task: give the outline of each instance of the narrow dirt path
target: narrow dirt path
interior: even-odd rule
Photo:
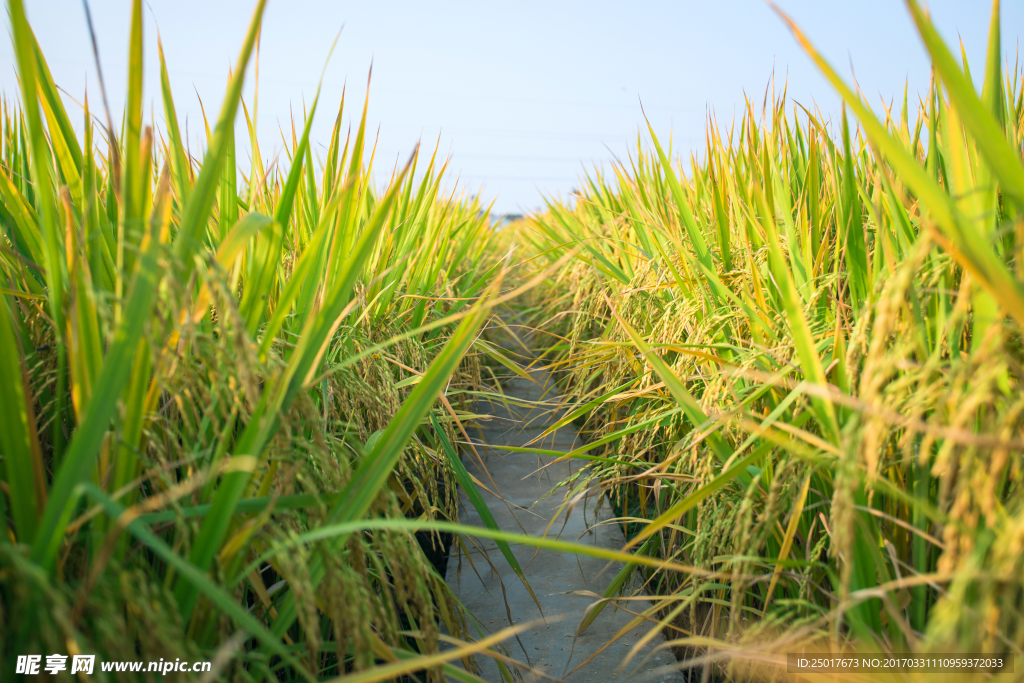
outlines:
[[[676,662],[667,648],[654,653],[654,648],[665,643],[660,635],[630,662],[622,674],[616,672],[624,657],[650,628],[650,624],[634,627],[574,673],[568,674],[612,639],[633,617],[626,611],[609,606],[574,644],[573,634],[587,607],[595,598],[571,593],[578,590],[601,594],[622,566],[589,557],[512,545],[512,549],[540,603],[546,622],[519,635],[531,665],[552,677],[572,682],[637,681],[683,681],[682,674],[662,668]],[[525,447],[555,420],[541,409],[511,405],[511,400],[554,403],[556,389],[547,371],[535,370],[530,372],[533,382],[517,377],[505,386],[509,406],[497,402],[478,405],[476,410],[492,414],[479,431],[471,432],[491,477],[509,505],[485,491],[481,491],[500,528],[542,536],[563,500],[564,488],[546,496],[556,484],[582,466],[571,459],[537,473],[539,467],[553,461],[555,457],[499,450],[499,446]],[[480,539],[478,548],[469,547],[473,568],[465,557],[450,559],[446,581],[463,602],[492,632],[509,625],[501,583],[506,587],[507,606],[514,624],[541,618],[538,607],[493,542]],[[607,522],[611,515],[607,502],[595,517],[593,501],[578,504],[566,519],[564,512],[551,528],[549,535],[563,540],[619,549],[625,544],[619,525]],[[559,429],[531,447],[567,452],[583,443],[572,425]],[[498,668],[490,658],[477,657],[487,681],[500,682]],[[461,513],[464,523],[483,526],[473,506],[463,496]],[[463,459],[468,469],[481,481],[491,485],[471,453]],[[505,643],[512,657],[525,662],[524,651],[514,639]],[[627,602],[632,612],[646,609],[649,602]],[[543,680],[532,674],[526,674],[526,681]],[[485,551],[491,564],[480,553]]]

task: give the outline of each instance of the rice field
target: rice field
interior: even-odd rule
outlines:
[[[8,1],[21,93],[0,103],[0,671],[25,653],[96,653],[101,660],[208,660],[210,680],[480,681],[474,657],[496,656],[505,681],[534,675],[509,657],[519,624],[490,630],[461,605],[445,583],[447,557],[475,537],[492,539],[525,586],[530,578],[508,549],[511,542],[624,562],[602,597],[575,628],[578,635],[623,597],[643,589],[652,607],[633,618],[649,640],[663,638],[695,680],[784,679],[787,652],[983,653],[1024,659],[1024,218],[1024,73],[1002,65],[998,2],[994,3],[987,61],[975,71],[942,40],[915,0],[907,2],[933,64],[933,88],[878,111],[828,64],[792,21],[793,34],[846,102],[834,117],[794,102],[773,87],[731,124],[708,120],[705,148],[683,161],[652,130],[642,132],[629,159],[584,178],[576,195],[499,229],[477,199],[441,182],[446,160],[417,148],[401,167],[377,169],[363,102],[357,129],[341,126],[346,104],[313,100],[279,161],[266,167],[242,85],[252,72],[265,1],[259,0],[204,149],[190,150],[182,136],[161,51],[161,125],[146,125],[142,95],[142,1],[133,2],[125,112],[110,112],[98,96],[69,111],[17,0]],[[555,374],[563,396],[544,435],[573,422],[588,443],[560,457],[578,460],[566,498],[611,506],[628,540],[619,552],[459,522],[458,495],[483,506],[479,485],[461,463],[482,399],[504,400],[500,383],[532,363]],[[315,153],[309,130],[316,115],[336,120],[326,152]],[[511,334],[533,341],[534,358],[515,357],[498,342]]]
[[[574,486],[607,490],[638,554],[683,564],[687,571],[639,571],[648,591],[660,599],[650,616],[686,659],[703,655],[721,677],[741,671],[743,659],[796,651],[1019,652],[1023,645],[1021,397],[1021,190],[1022,85],[1020,73],[1001,70],[997,4],[981,95],[915,2],[908,3],[934,62],[934,88],[879,115],[828,66],[794,24],[794,34],[846,101],[841,118],[826,119],[774,91],[727,128],[709,120],[705,150],[678,164],[653,135],[611,173],[590,175],[572,204],[556,203],[518,228],[541,264],[571,252],[574,264],[534,294],[537,325],[548,332],[547,360],[559,371],[570,398],[563,420],[580,422],[592,439],[577,455],[595,459]],[[629,579],[627,567],[607,595]]]
[[[18,1],[10,4],[23,104],[3,101],[3,307],[0,313],[4,474],[1,638],[5,668],[19,653],[77,650],[110,659],[225,659],[222,678],[296,680],[360,670],[410,651],[436,652],[439,621],[453,637],[466,636],[465,616],[445,599],[444,580],[432,570],[410,527],[361,528],[360,521],[453,518],[454,472],[440,443],[451,438],[466,390],[482,386],[477,334],[487,309],[482,296],[500,283],[500,263],[489,256],[486,216],[472,200],[441,191],[437,158],[414,154],[381,191],[372,182],[365,118],[352,135],[341,129],[342,102],[333,105],[338,122],[321,168],[313,164],[309,125],[323,103],[312,101],[304,130],[294,131],[287,163],[263,169],[256,137],[235,140],[233,120],[250,115],[240,97],[264,7],[259,2],[202,159],[191,157],[184,148],[163,63],[164,131],[143,126],[141,95],[141,2],[134,3],[131,42],[133,56],[124,125],[115,140],[109,112],[84,110],[85,140],[78,140]],[[254,165],[239,185],[236,159],[247,144]],[[398,633],[417,630],[418,642]]]

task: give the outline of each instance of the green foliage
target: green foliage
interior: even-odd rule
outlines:
[[[163,55],[159,52],[166,131],[156,134],[142,119],[142,2],[132,4],[126,113],[121,137],[96,127],[86,107],[84,141],[79,141],[18,0],[8,3],[21,89],[20,105],[0,101],[0,476],[0,659],[6,667],[17,653],[79,651],[111,659],[210,658],[233,642],[219,675],[234,680],[311,680],[390,665],[388,677],[419,668],[438,681],[448,669],[437,647],[441,627],[457,639],[466,637],[466,616],[422,553],[412,529],[437,519],[457,521],[456,483],[448,454],[435,445],[455,439],[451,419],[435,405],[439,393],[465,417],[468,391],[482,388],[476,344],[502,271],[489,252],[490,222],[475,200],[443,192],[436,159],[416,174],[417,151],[379,193],[364,158],[365,108],[353,141],[343,134],[341,107],[325,158],[314,158],[308,136],[318,99],[314,100],[301,135],[287,151],[291,166],[266,169],[247,113],[252,169],[238,171],[234,127],[264,9],[258,1],[214,128],[197,160],[184,152]],[[317,530],[344,522],[356,531],[291,542]],[[405,526],[372,526],[377,518],[410,518]]]
[[[568,403],[565,418],[581,421],[591,443],[570,455],[592,461],[572,479],[572,495],[593,486],[609,491],[617,511],[647,520],[628,545],[690,567],[685,572],[643,571],[657,621],[680,655],[727,649],[742,655],[719,671],[743,679],[742,654],[855,647],[898,652],[1023,652],[1024,648],[1024,500],[1022,251],[1024,79],[1000,69],[998,2],[994,7],[984,87],[980,95],[915,2],[910,10],[934,63],[936,78],[916,117],[908,106],[879,115],[825,62],[792,22],[797,38],[840,93],[857,120],[829,123],[807,109],[771,95],[759,117],[748,103],[746,115],[728,132],[709,122],[706,149],[686,166],[672,163],[651,130],[653,153],[639,143],[630,161],[589,179],[573,204],[550,202],[545,212],[508,228],[529,250],[538,268],[571,254],[574,264],[549,278],[536,300],[538,320],[556,320],[545,354],[560,372]],[[606,597],[625,584],[620,574]]]

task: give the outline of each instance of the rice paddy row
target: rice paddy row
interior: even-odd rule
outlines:
[[[572,203],[551,202],[546,211],[517,225],[515,238],[528,245],[538,265],[569,256],[573,262],[534,294],[535,324],[550,334],[546,357],[569,397],[561,418],[580,423],[592,442],[578,454],[595,462],[574,480],[575,492],[607,490],[637,553],[685,565],[686,571],[644,570],[640,578],[656,603],[648,614],[685,659],[720,653],[713,673],[743,679],[749,661],[785,663],[784,653],[800,651],[987,652],[1020,654],[1024,646],[1024,444],[1021,437],[1024,298],[1022,247],[1024,89],[1019,71],[1003,73],[996,2],[981,95],[976,94],[967,64],[952,55],[914,1],[909,6],[934,65],[934,85],[917,104],[906,99],[877,117],[792,24],[795,35],[845,100],[843,117],[831,120],[769,92],[762,112],[752,106],[727,130],[710,120],[706,147],[684,166],[675,163],[655,136],[607,174],[590,175]],[[605,594],[612,598],[638,568],[627,567]]]
[[[342,129],[342,101],[325,158],[313,159],[309,125],[325,106],[316,97],[280,163],[265,168],[251,113],[240,96],[261,24],[264,2],[258,4],[215,123],[196,159],[183,141],[161,51],[163,133],[144,125],[142,97],[142,2],[133,2],[127,108],[118,134],[108,112],[83,106],[80,141],[19,3],[9,2],[22,103],[3,102],[0,185],[3,242],[0,254],[0,444],[3,454],[3,493],[0,497],[0,639],[4,669],[23,653],[93,653],[101,660],[213,660],[219,677],[234,680],[315,680],[413,657],[396,671],[424,669],[421,657],[437,652],[440,627],[456,638],[468,637],[466,617],[424,555],[444,539],[413,535],[415,519],[455,519],[456,478],[443,443],[456,439],[456,416],[465,411],[465,391],[482,388],[479,331],[487,311],[483,296],[500,280],[488,249],[489,221],[475,201],[443,190],[439,160],[414,154],[379,191],[372,180],[373,151],[367,150],[365,106],[356,131]],[[235,139],[234,120],[244,116],[249,139]],[[399,524],[363,530],[361,523],[383,517]],[[245,148],[252,167],[242,174],[235,163]],[[442,681],[437,663],[424,675]]]

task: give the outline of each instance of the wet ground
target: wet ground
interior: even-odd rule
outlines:
[[[477,539],[478,548],[469,546],[475,572],[465,557],[451,556],[445,578],[470,611],[492,632],[509,626],[509,612],[513,623],[544,619],[519,636],[523,647],[513,638],[505,642],[509,655],[556,679],[571,681],[683,681],[681,674],[668,668],[676,662],[659,634],[619,672],[624,657],[652,625],[643,622],[618,635],[634,616],[609,604],[581,636],[572,638],[587,608],[597,598],[579,593],[602,594],[622,565],[595,558],[513,544],[512,549],[543,609],[543,618],[535,602],[492,540]],[[467,469],[490,489],[492,479],[504,500],[482,490],[482,494],[501,530],[539,536],[544,534],[564,540],[620,550],[625,542],[619,525],[608,521],[612,514],[607,501],[595,515],[595,500],[580,501],[568,515],[563,512],[547,530],[563,501],[564,489],[550,490],[586,463],[571,459],[539,471],[556,457],[499,450],[500,446],[526,447],[555,420],[543,407],[514,405],[511,401],[556,404],[557,396],[550,376],[543,369],[530,371],[532,382],[518,376],[503,388],[510,402],[477,405],[477,411],[490,413],[491,418],[469,432],[488,472],[484,472],[472,452],[463,456]],[[566,452],[583,444],[575,429],[569,424],[529,447]],[[485,681],[501,681],[496,664],[489,658],[477,656]],[[462,496],[461,522],[482,526],[482,521],[470,502]],[[622,603],[635,613],[650,607],[645,600]],[[545,680],[539,675],[526,673],[525,681]]]

